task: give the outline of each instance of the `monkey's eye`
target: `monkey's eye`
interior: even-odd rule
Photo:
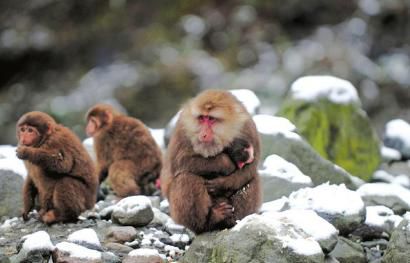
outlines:
[[[28,128],[28,132],[31,133],[34,131],[33,128]]]
[[[25,132],[25,127],[20,127],[20,132]]]

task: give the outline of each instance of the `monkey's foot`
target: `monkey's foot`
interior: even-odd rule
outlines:
[[[55,212],[54,210],[50,210],[44,214],[41,218],[42,221],[47,224],[51,224],[55,222],[56,222],[56,217]]]
[[[215,223],[217,223],[224,220],[229,217],[232,217],[233,215],[234,210],[233,206],[228,204],[225,202],[221,202],[212,208],[212,221]]]

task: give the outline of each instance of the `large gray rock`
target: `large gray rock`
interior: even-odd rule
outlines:
[[[354,231],[365,219],[365,213],[366,213],[364,204],[359,194],[354,191],[348,189],[343,185],[335,185],[323,184],[314,188],[307,188],[301,189],[293,193],[289,197],[289,207],[295,209],[311,209],[338,229],[343,236]]]
[[[331,162],[323,158],[313,149],[311,145],[294,132],[296,128],[289,121],[284,118],[276,117],[265,115],[257,115],[253,117],[261,137],[262,155],[261,159],[273,154],[278,155],[297,166],[303,173],[311,178],[315,186],[327,182],[334,184],[344,184],[351,189],[356,189],[357,185],[352,181],[352,176],[343,169],[337,166]]]
[[[233,229],[208,233],[197,236],[186,253],[181,262],[189,263],[196,262],[227,262],[246,263],[251,262],[255,263],[274,262],[278,263],[293,262],[324,262],[324,255],[320,246],[313,238],[301,229],[284,220],[254,214],[243,218]]]
[[[13,217],[21,215],[21,210],[23,206],[22,197],[22,191],[24,180],[22,176],[12,171],[8,170],[0,170],[0,218],[3,216]]]
[[[361,186],[357,191],[361,196],[366,205],[367,206],[382,205],[387,207],[393,210],[397,214],[403,214],[407,211],[410,211],[410,190],[398,185],[383,183],[369,183]]]
[[[399,225],[395,230],[391,236],[389,243],[382,260],[383,263],[400,262],[409,262],[410,256],[410,222],[408,216],[407,219],[402,221]]]
[[[343,237],[339,237],[339,241],[336,246],[334,250],[330,253],[330,255],[337,259],[340,263],[365,263],[367,262],[365,253],[361,245]]]
[[[296,166],[288,162],[277,155],[269,155],[265,160],[263,164],[263,169],[259,171],[263,193],[263,201],[265,202],[275,200],[283,196],[288,196],[293,192],[300,189],[305,187],[309,187],[313,184],[310,178],[302,173]]]

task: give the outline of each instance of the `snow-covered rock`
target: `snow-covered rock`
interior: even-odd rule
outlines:
[[[11,259],[12,262],[47,262],[51,256],[52,252],[55,248],[51,241],[48,233],[44,231],[39,231],[32,234],[27,235],[22,237],[22,245],[20,250],[18,254]]]
[[[373,181],[380,182],[382,182],[394,184],[402,186],[406,188],[410,188],[410,177],[404,174],[397,175],[393,175],[383,170],[378,170],[374,173],[373,177]]]
[[[124,198],[115,205],[111,216],[113,221],[123,225],[144,226],[151,222],[154,216],[152,209],[152,205],[150,199],[145,196],[132,196]]]
[[[307,188],[301,189],[293,193],[289,197],[289,205],[291,209],[312,209],[319,215],[335,226],[339,230],[341,234],[348,234],[355,230],[365,219],[365,206],[359,194],[346,188],[344,185],[335,185],[323,184],[313,188]]]
[[[258,114],[260,109],[261,103],[259,99],[254,92],[248,89],[236,89],[232,90],[229,90],[239,101],[243,103],[248,112],[252,115]]]
[[[165,262],[157,250],[153,249],[149,249],[139,248],[141,249],[136,249],[129,252],[122,262],[127,263],[139,262],[140,263],[158,263]]]
[[[301,188],[313,186],[311,178],[305,175],[293,164],[288,162],[279,156],[277,155],[270,155],[264,161],[262,170],[259,170],[259,174],[262,181],[261,185],[263,190],[263,199],[265,202],[269,201],[274,200],[283,196],[287,196],[291,193]]]
[[[394,184],[380,183],[368,183],[370,184],[365,184],[360,187],[357,192],[362,198],[366,205],[366,206],[381,205],[388,207],[393,210],[397,214],[403,214],[407,211],[410,211],[410,190],[407,189],[399,185]]]
[[[410,159],[410,124],[402,119],[395,119],[388,122],[385,127],[384,144],[388,147],[398,150],[405,159]]]
[[[377,227],[390,234],[400,223],[403,219],[401,216],[395,215],[393,211],[387,207],[383,206],[367,206],[366,209],[366,219],[364,223],[365,224],[372,227]]]
[[[103,249],[100,242],[96,232],[92,228],[88,228],[86,229],[79,230],[74,232],[68,236],[67,241],[83,246],[87,248],[95,250],[102,251]]]
[[[383,145],[381,148],[381,155],[384,161],[388,162],[391,161],[397,161],[402,159],[402,154],[398,150],[388,147],[387,147]]]
[[[266,158],[267,156],[275,154],[292,163],[304,174],[310,177],[314,185],[318,185],[327,182],[338,184],[343,183],[352,189],[356,189],[356,186],[353,182],[350,175],[344,170],[323,158],[304,140],[295,132],[295,127],[288,119],[266,115],[255,115],[253,118],[262,141],[261,146],[262,150],[261,159]]]

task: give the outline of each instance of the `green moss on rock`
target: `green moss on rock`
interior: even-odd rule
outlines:
[[[381,160],[379,146],[379,140],[365,112],[354,104],[336,104],[324,99],[314,102],[310,102],[298,100],[288,99],[283,104],[278,114],[279,115],[287,118],[296,125],[299,133],[304,136],[313,147],[320,155],[342,167],[352,174],[364,180],[369,180],[373,173],[379,165]]]

